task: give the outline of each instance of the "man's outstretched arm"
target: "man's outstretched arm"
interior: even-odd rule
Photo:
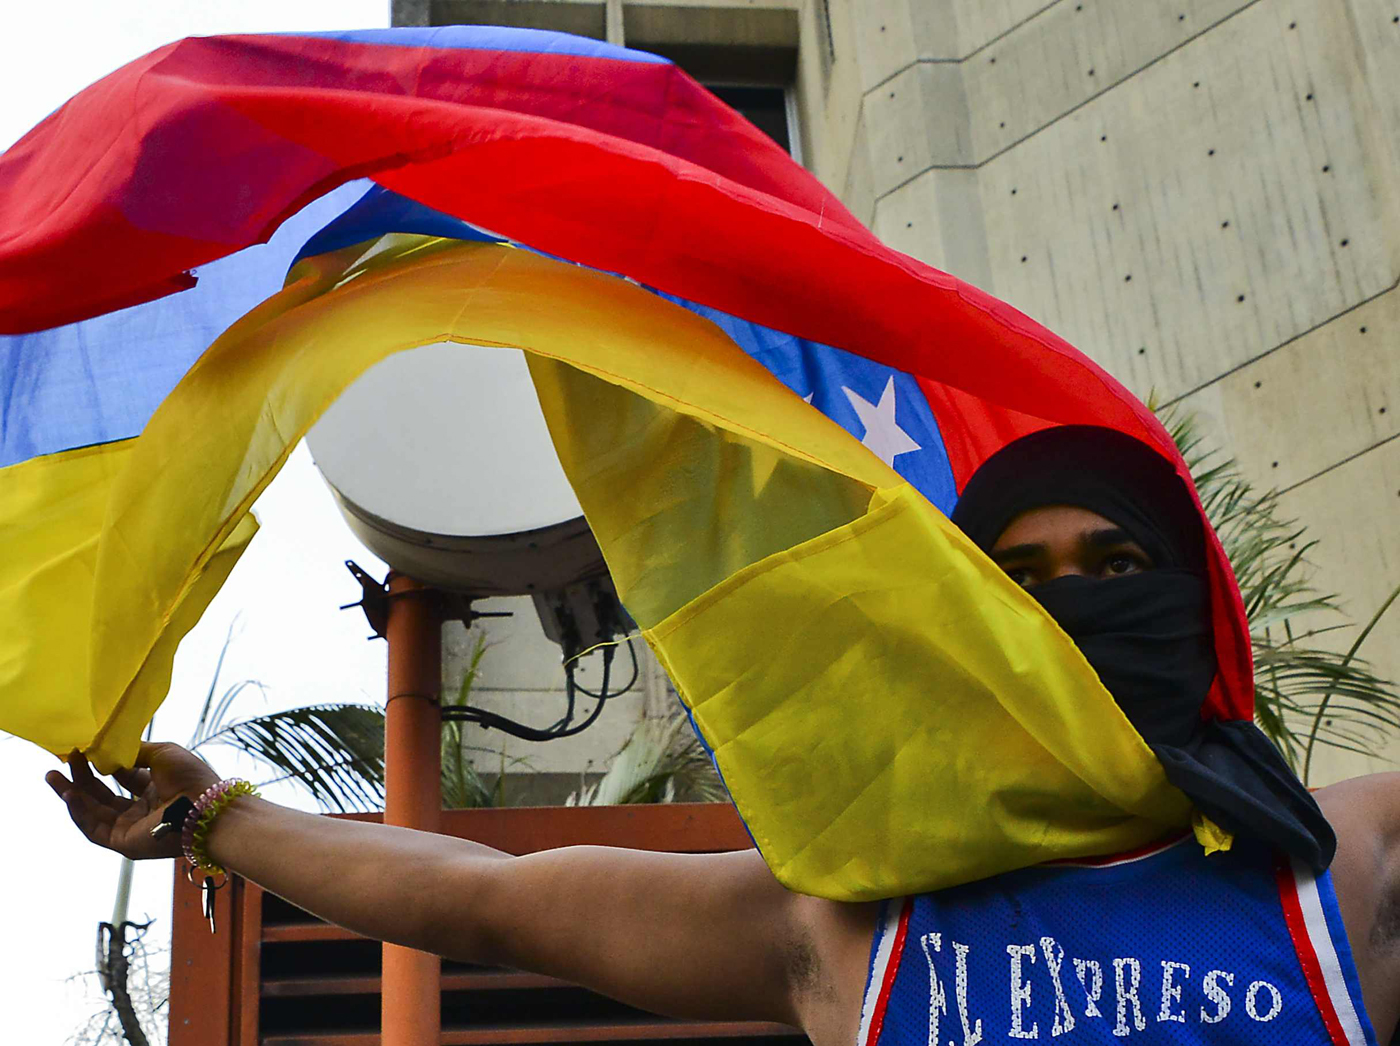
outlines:
[[[368,936],[472,962],[505,965],[558,976],[646,1009],[683,1017],[772,1020],[801,1026],[836,1019],[849,988],[831,958],[860,948],[867,918],[860,910],[791,894],[777,883],[754,851],[706,855],[661,854],[603,847],[576,847],[516,857],[471,842],[398,828],[320,817],[246,797],[235,802],[216,819],[207,845],[214,861],[322,918]],[[48,779],[88,838],[133,857],[172,856],[173,843],[150,841],[149,833],[167,802],[180,795],[196,795],[217,778],[202,760],[174,745],[143,745],[140,762],[150,768],[117,775],[138,798],[115,797],[75,758],[72,783],[55,772]]]
[[[240,800],[218,817],[208,843],[214,860],[324,919],[368,936],[470,962],[514,967],[561,977],[639,1007],[676,1016],[798,1022],[788,974],[807,943],[795,911],[797,899],[777,884],[754,851],[701,855],[665,854],[604,847],[574,847],[515,857],[460,839],[297,812],[258,800]]]

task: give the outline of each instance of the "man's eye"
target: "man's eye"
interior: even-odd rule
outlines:
[[[1134,573],[1144,568],[1138,557],[1128,554],[1113,554],[1103,562],[1103,573],[1112,576]]]
[[[1005,571],[1008,577],[1021,587],[1027,588],[1034,583],[1034,576],[1030,568],[1007,568]]]

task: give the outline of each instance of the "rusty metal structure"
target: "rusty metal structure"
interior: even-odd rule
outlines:
[[[767,1023],[672,1021],[634,1009],[557,979],[518,971],[444,963],[435,955],[366,939],[325,922],[236,876],[215,895],[217,935],[210,935],[201,895],[176,866],[173,907],[169,1046],[523,1046],[572,1043],[691,1041],[698,1046],[725,1043],[782,1046],[804,1042],[793,1029]],[[517,854],[586,843],[675,852],[714,852],[748,848],[753,843],[734,809],[727,804],[441,810],[441,709],[439,701],[442,623],[449,618],[471,617],[470,602],[396,573],[382,587],[363,577],[365,616],[388,644],[384,814],[337,815],[451,835]]]
[[[403,575],[390,575],[386,635],[388,643],[388,688],[385,727],[385,800],[384,823],[431,832],[438,831],[441,813],[441,746],[440,687],[442,600],[437,592]],[[382,945],[382,1046],[416,1046],[440,1041],[440,960],[434,955],[387,943]]]

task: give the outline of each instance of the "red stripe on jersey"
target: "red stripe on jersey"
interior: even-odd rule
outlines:
[[[909,920],[912,912],[914,900],[912,896],[905,899],[874,1012],[872,1016],[868,1040],[863,1046],[875,1046],[879,1041],[890,995],[899,969],[906,940]]]
[[[1293,871],[1289,863],[1281,858],[1276,867],[1276,877],[1285,921],[1303,973],[1333,1046],[1351,1046],[1339,1019],[1324,977],[1320,962],[1307,929]]]
[[[1066,865],[1080,867],[1100,867],[1128,863],[1146,858],[1171,848],[1185,839],[1187,833],[1177,833],[1158,840],[1136,849],[1115,854],[1090,857],[1057,859],[1043,863],[1049,866]]]

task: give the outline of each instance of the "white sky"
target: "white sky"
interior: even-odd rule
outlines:
[[[304,448],[300,448],[255,507],[263,528],[200,624],[186,639],[177,657],[171,694],[155,721],[157,739],[187,741],[225,635],[238,619],[222,679],[225,684],[252,678],[268,686],[266,701],[247,691],[236,707],[248,713],[322,701],[383,699],[384,645],[366,642],[369,629],[359,611],[340,612],[338,605],[356,600],[358,590],[342,564],[349,557],[381,577],[384,568],[346,529]],[[56,761],[30,743],[0,734],[0,793],[7,797],[4,827],[7,842],[0,856],[0,898],[5,898],[5,947],[0,950],[0,1040],[32,1046],[57,1046],[66,1042],[98,1000],[66,979],[92,967],[97,922],[110,918],[119,860],[83,841],[42,779]],[[0,18],[0,150],[87,84],[156,47],[186,35],[386,26],[389,0],[70,0],[59,9],[42,4],[7,4]],[[171,866],[167,861],[137,865],[130,918],[158,918],[150,940],[168,940]],[[226,748],[210,752],[220,773],[258,775],[256,766],[240,765]],[[274,794],[280,801],[312,808],[295,790]]]

